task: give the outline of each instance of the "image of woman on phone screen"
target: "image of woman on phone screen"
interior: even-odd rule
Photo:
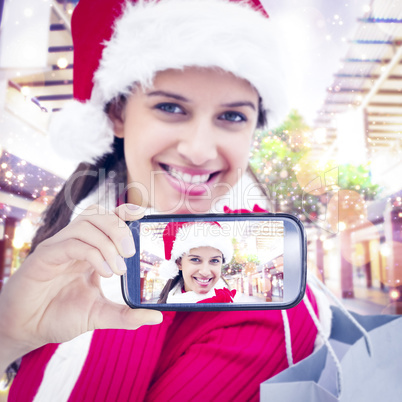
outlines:
[[[0,293],[0,369],[14,376],[8,401],[182,400],[258,400],[260,383],[310,355],[318,341],[317,329],[306,305],[310,304],[324,326],[331,319],[329,308],[319,302],[309,287],[302,302],[287,311],[169,312],[130,308],[122,303],[119,280],[126,271],[125,258],[136,254],[133,238],[126,222],[139,219],[145,214],[163,214],[223,212],[220,203],[244,209],[246,193],[232,199],[232,189],[248,178],[248,160],[255,130],[267,124],[267,113],[281,107],[277,87],[280,73],[270,19],[258,0],[237,1],[233,0],[80,0],[75,8],[71,23],[74,51],[74,100],[54,114],[49,131],[52,142],[59,153],[78,162],[78,166],[47,210],[32,243],[30,254]],[[203,261],[205,248],[199,243],[174,262],[183,273],[183,284],[178,286],[179,294],[208,294],[219,285],[219,266],[230,259],[230,252],[217,245],[206,260],[216,266],[207,273],[186,272],[187,265]],[[260,205],[255,211],[266,209],[268,205]]]
[[[164,228],[163,237],[166,259],[159,268],[159,276],[169,279],[161,293],[158,303],[183,303],[206,302],[232,302],[237,291],[230,292],[228,284],[222,276],[222,266],[231,261],[233,254],[233,246],[229,237],[224,234],[218,222],[171,222]]]

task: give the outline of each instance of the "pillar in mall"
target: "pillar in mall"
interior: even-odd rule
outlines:
[[[353,281],[353,266],[350,258],[347,257],[351,255],[352,242],[351,239],[351,230],[344,230],[340,232],[341,264],[341,288],[342,298],[354,298]]]
[[[363,263],[362,267],[361,267],[366,276],[366,284],[367,288],[372,288],[373,285],[372,282],[371,259],[370,256],[370,242],[371,241],[367,240],[361,243],[361,244],[363,248]]]
[[[319,238],[317,238],[316,243],[316,256],[317,274],[322,282],[325,283],[324,270],[324,252],[323,241]]]
[[[402,314],[402,204],[399,197],[392,197],[388,203],[384,213],[384,223],[385,245],[387,252],[388,270],[387,285],[389,286],[390,296],[390,300],[395,306],[395,313]]]
[[[4,221],[4,236],[2,240],[0,240],[0,291],[4,283],[11,274],[13,250],[12,242],[14,237],[15,229],[17,221],[16,219],[11,217],[7,217]]]

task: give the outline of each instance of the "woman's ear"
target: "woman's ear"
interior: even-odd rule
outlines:
[[[123,114],[124,110],[124,103],[120,98],[119,100],[111,102],[108,108],[108,114],[109,118],[112,122],[114,131],[116,137],[120,138],[124,138],[124,118]]]
[[[176,264],[178,267],[180,271],[182,268],[182,261],[181,257],[176,260]]]

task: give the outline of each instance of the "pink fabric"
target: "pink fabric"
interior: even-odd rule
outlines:
[[[257,204],[255,204],[252,211],[251,211],[247,209],[237,209],[233,210],[226,206],[224,206],[224,213],[231,214],[250,213],[269,213],[269,211],[262,208]]]
[[[236,293],[236,289],[230,290],[228,288],[224,287],[223,289],[214,289],[215,293],[215,296],[205,299],[199,301],[196,303],[234,303],[233,298],[235,297]]]
[[[32,401],[36,393],[43,378],[44,372],[47,364],[59,345],[57,344],[48,344],[34,351],[23,357],[21,365],[17,376],[14,380],[9,394],[8,401]]]
[[[211,400],[258,400],[260,383],[288,367],[285,346],[283,321],[280,310],[265,311],[202,312],[164,313],[165,319],[161,325],[141,328],[135,331],[113,330],[101,330],[95,331],[86,362],[69,401],[85,401],[190,400],[200,401]],[[56,345],[47,345],[24,357],[20,370],[12,386],[9,397],[10,402],[32,401],[42,380],[45,367],[55,350]],[[288,311],[294,362],[300,361],[312,353],[317,331],[303,302]],[[307,294],[317,313],[317,306],[312,293],[308,287]]]

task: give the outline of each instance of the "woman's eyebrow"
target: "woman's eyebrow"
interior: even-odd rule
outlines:
[[[202,258],[200,257],[202,256],[198,255],[190,254],[192,255],[188,255],[188,257],[195,257]],[[222,257],[221,255],[217,255],[217,256],[208,257],[211,258],[222,258]]]
[[[255,104],[249,101],[240,101],[238,102],[234,102],[222,104],[222,106],[227,107],[238,107],[247,106],[251,108],[251,109],[255,111],[256,109]]]
[[[159,90],[158,91],[154,91],[147,93],[147,96],[163,96],[175,99],[176,100],[177,100],[185,102],[190,102],[190,100],[178,94],[173,93],[165,91]]]

